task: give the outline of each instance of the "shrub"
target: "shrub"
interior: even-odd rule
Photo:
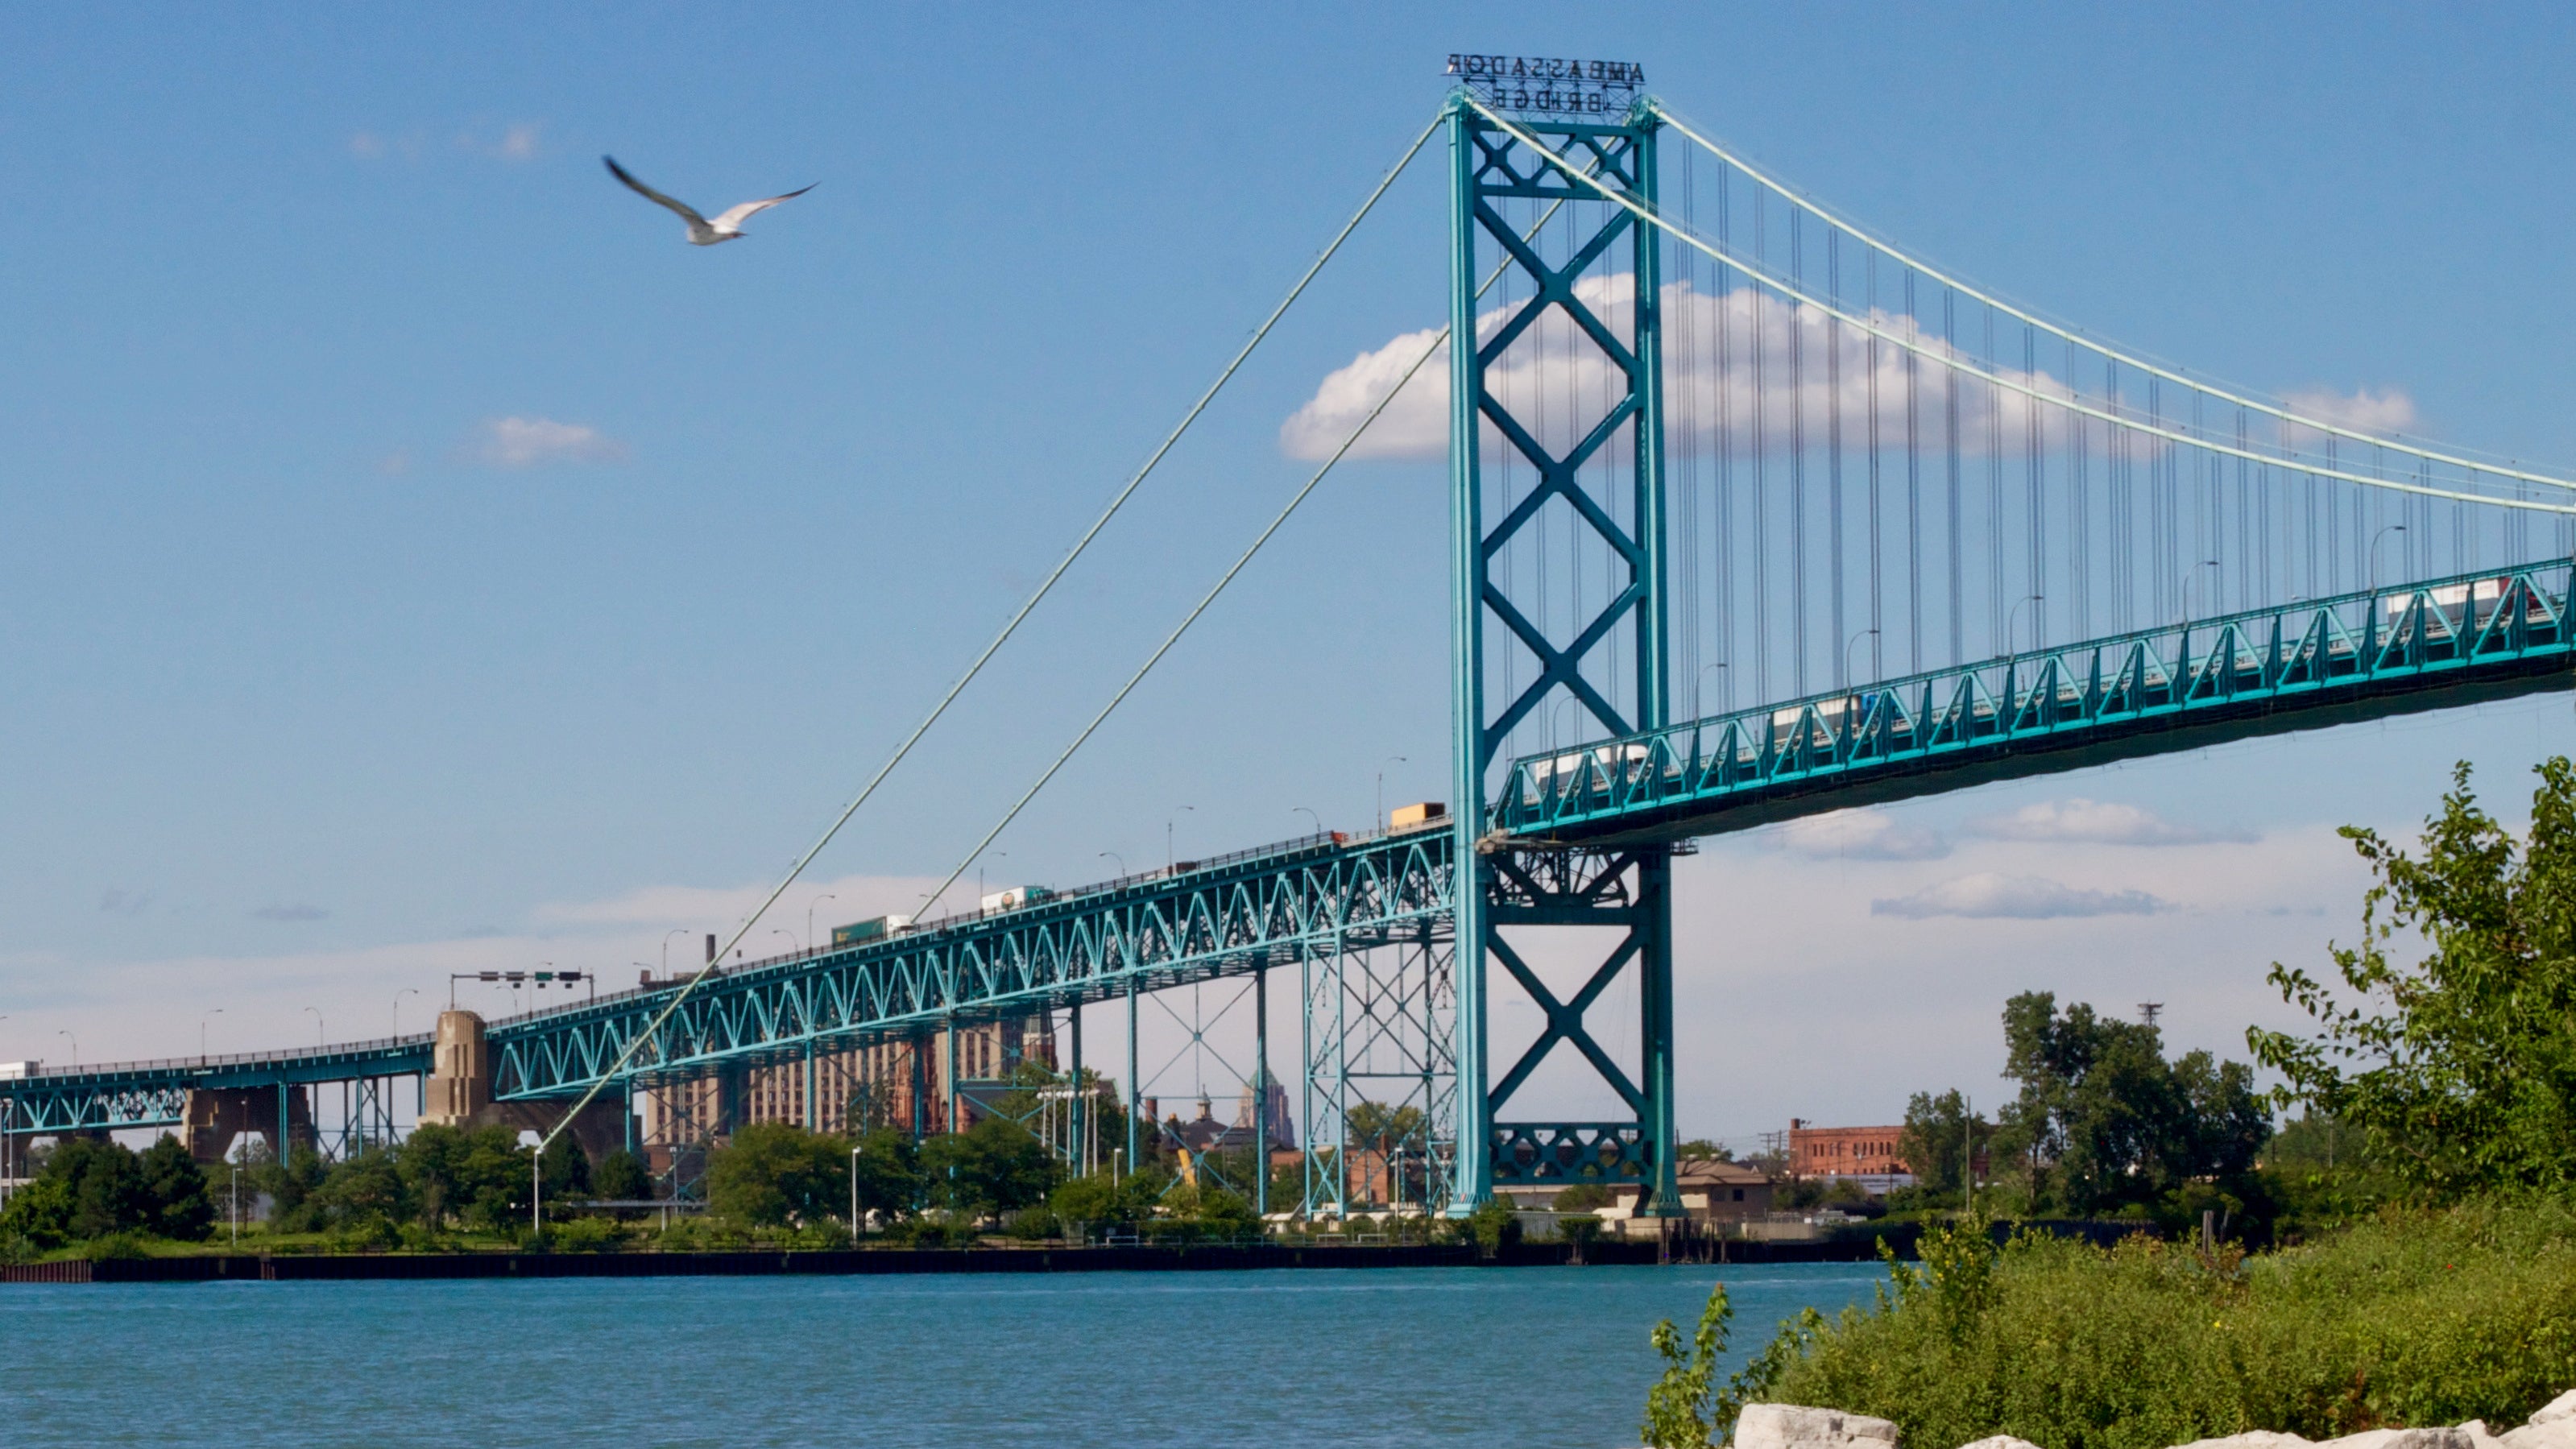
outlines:
[[[1002,1229],[1005,1236],[1022,1240],[1052,1239],[1060,1233],[1061,1225],[1053,1212],[1043,1207],[1029,1207],[1010,1213],[1003,1218]]]
[[[2443,1211],[2393,1209],[2318,1243],[2249,1259],[2230,1246],[2214,1257],[2136,1236],[2107,1249],[2025,1233],[1998,1247],[1980,1222],[1927,1234],[1919,1266],[1894,1263],[1874,1306],[1788,1325],[1754,1368],[1753,1396],[1891,1418],[1908,1444],[1949,1445],[2009,1433],[2052,1449],[2146,1449],[2257,1429],[2322,1439],[2382,1426],[2520,1422],[2576,1378],[2576,1214],[2563,1204],[2481,1202]]]
[[[549,1227],[550,1245],[554,1251],[575,1252],[593,1252],[615,1249],[623,1244],[624,1234],[615,1222],[605,1217],[583,1216],[569,1219]]]

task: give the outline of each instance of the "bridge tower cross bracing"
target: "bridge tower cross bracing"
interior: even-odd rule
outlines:
[[[1457,1108],[1451,1211],[1468,1212],[1500,1185],[1584,1182],[1643,1184],[1643,1215],[1675,1214],[1670,846],[1554,850],[1487,840],[1489,794],[1514,728],[1578,706],[1578,740],[1616,739],[1669,722],[1660,238],[1501,131],[1460,93],[1446,110],[1451,166],[1450,419],[1454,818]],[[1581,431],[1552,430],[1522,390],[1514,405],[1493,382],[1503,357],[1550,325],[1598,353],[1610,377],[1608,409]],[[1525,112],[1514,119],[1529,135],[1654,208],[1658,114],[1641,95],[1622,114],[1574,119]],[[1562,641],[1551,635],[1543,580],[1494,565],[1553,504],[1588,546],[1604,546],[1613,573],[1598,604],[1577,594]],[[1515,1094],[1557,1047],[1576,1052],[1627,1111],[1620,1121],[1519,1121],[1506,1116]],[[1560,998],[1516,943],[1565,927],[1561,940],[1610,941],[1577,990]],[[1633,984],[1639,1013],[1634,1076],[1605,1048],[1587,1015],[1624,972]],[[1488,1031],[1494,989],[1524,993],[1546,1023],[1517,1061],[1494,1061]],[[1516,200],[1561,209],[1570,235],[1554,261],[1497,207]],[[1528,294],[1480,328],[1478,292],[1490,256],[1515,269]],[[1518,497],[1503,497],[1481,454],[1489,433],[1534,480]],[[1488,695],[1489,665],[1514,649],[1536,672],[1527,685]],[[1624,252],[1630,278],[1624,299],[1605,265]],[[1629,451],[1624,478],[1611,453]]]

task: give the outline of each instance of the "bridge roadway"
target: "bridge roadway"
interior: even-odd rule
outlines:
[[[1486,825],[1483,846],[1537,849],[1677,841],[1858,805],[2265,735],[2464,704],[2576,684],[2566,561],[2299,602],[1931,672],[1514,761]],[[629,1071],[639,1080],[685,1075],[724,1061],[792,1061],[807,1052],[1071,1006],[1294,962],[1304,955],[1446,935],[1454,876],[1455,832],[1432,828],[1357,837],[1321,835],[1088,887],[1024,909],[954,915],[885,941],[800,953],[718,971],[638,1054]],[[0,1083],[8,1134],[178,1124],[189,1089],[246,1088],[428,1073],[429,1036],[292,1051],[53,1069]],[[498,1098],[560,1098],[586,1089],[679,989],[659,986],[501,1020],[490,1026]]]

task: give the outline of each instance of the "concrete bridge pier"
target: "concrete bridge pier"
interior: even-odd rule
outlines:
[[[195,1161],[208,1166],[224,1161],[241,1135],[258,1134],[286,1161],[297,1151],[320,1151],[320,1140],[313,1119],[310,1089],[302,1085],[281,1085],[189,1090],[186,1095],[181,1138]]]
[[[492,1058],[483,1020],[475,1012],[452,1009],[440,1014],[435,1035],[432,1072],[426,1081],[420,1122],[471,1129],[493,1126],[548,1135],[561,1123],[572,1102],[542,1100],[494,1101]],[[594,1099],[571,1125],[571,1137],[594,1164],[609,1153],[624,1148],[632,1136],[626,1092],[611,1090]]]

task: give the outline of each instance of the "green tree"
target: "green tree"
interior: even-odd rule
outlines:
[[[940,1207],[972,1216],[1006,1212],[1045,1202],[1062,1176],[1060,1165],[1044,1145],[1015,1121],[991,1116],[974,1124],[966,1133],[937,1136],[922,1145],[921,1163],[930,1199]]]
[[[549,1199],[587,1196],[592,1190],[590,1163],[571,1131],[558,1134],[543,1151],[541,1171],[543,1189]]]
[[[1419,1108],[1410,1105],[1396,1106],[1370,1101],[1363,1101],[1349,1108],[1345,1115],[1345,1124],[1349,1145],[1386,1154],[1420,1136],[1424,1116]]]
[[[459,1205],[466,1220],[487,1231],[512,1231],[527,1223],[530,1212],[532,1150],[519,1144],[516,1133],[504,1126],[489,1126],[464,1133],[454,1164]]]
[[[2427,820],[2418,856],[2356,826],[2342,830],[2376,877],[2364,900],[2361,940],[2354,946],[2328,948],[2346,998],[2301,970],[2274,963],[2269,981],[2318,1025],[2314,1037],[2251,1029],[2247,1040],[2258,1061],[2283,1075],[2278,1101],[2303,1103],[2362,1135],[2366,1151],[2417,1191],[2441,1198],[2512,1185],[2562,1188],[2576,1181],[2576,769],[2563,755],[2539,764],[2529,832],[2522,840],[2478,806],[2467,762],[2458,764],[2440,814]],[[2402,931],[2421,938],[2422,954],[2411,966],[2390,958],[2390,944]]]
[[[2079,1213],[2102,1213],[2154,1202],[2196,1177],[2239,1182],[2251,1172],[2269,1127],[2248,1068],[2195,1052],[2167,1062],[2157,1027],[2100,1017],[2088,1004],[2059,1011],[2052,993],[2030,992],[2011,997],[2004,1010],[2008,1077],[2021,1083],[2020,1096],[2001,1113],[2000,1143],[2023,1162],[2034,1200]]]
[[[64,1246],[71,1241],[72,1196],[68,1184],[61,1178],[40,1173],[31,1181],[12,1193],[5,1207],[0,1209],[0,1261],[14,1260]]]
[[[856,1174],[856,1199],[861,1214],[874,1212],[887,1222],[912,1212],[921,1202],[923,1183],[918,1146],[907,1132],[888,1127],[869,1131],[859,1141],[851,1166]],[[860,1224],[852,1223],[853,1232]]]
[[[444,1227],[450,1213],[462,1211],[470,1200],[463,1187],[463,1165],[466,1153],[466,1133],[452,1126],[434,1123],[417,1125],[396,1154],[397,1172],[419,1223],[434,1232]]]
[[[1169,1179],[1150,1171],[1143,1173],[1124,1173],[1114,1183],[1110,1173],[1103,1172],[1064,1181],[1051,1194],[1050,1205],[1057,1218],[1092,1231],[1115,1229],[1134,1230],[1150,1217]]]
[[[636,1154],[621,1148],[605,1155],[593,1177],[592,1189],[598,1198],[607,1200],[634,1201],[650,1198],[653,1193],[651,1175],[643,1159]]]
[[[781,1226],[839,1216],[844,1210],[848,1180],[842,1142],[784,1123],[755,1123],[736,1130],[727,1146],[712,1155],[707,1172],[708,1207],[716,1214],[755,1225]]]
[[[410,1217],[415,1210],[401,1172],[398,1153],[370,1145],[335,1166],[313,1194],[313,1199],[336,1227],[364,1221],[395,1223]]]
[[[140,1227],[158,1236],[185,1241],[204,1240],[210,1233],[216,1216],[205,1173],[175,1136],[165,1133],[136,1159],[148,1211]]]
[[[1994,1135],[1994,1126],[1981,1115],[1972,1115],[1962,1093],[1954,1089],[1937,1094],[1915,1092],[1909,1102],[1897,1152],[1923,1192],[1934,1197],[1961,1197],[1970,1152],[1985,1156]]]
[[[59,1142],[39,1173],[63,1181],[69,1195],[68,1233],[73,1240],[89,1240],[140,1227],[151,1214],[153,1204],[134,1153],[111,1140],[72,1137]]]

